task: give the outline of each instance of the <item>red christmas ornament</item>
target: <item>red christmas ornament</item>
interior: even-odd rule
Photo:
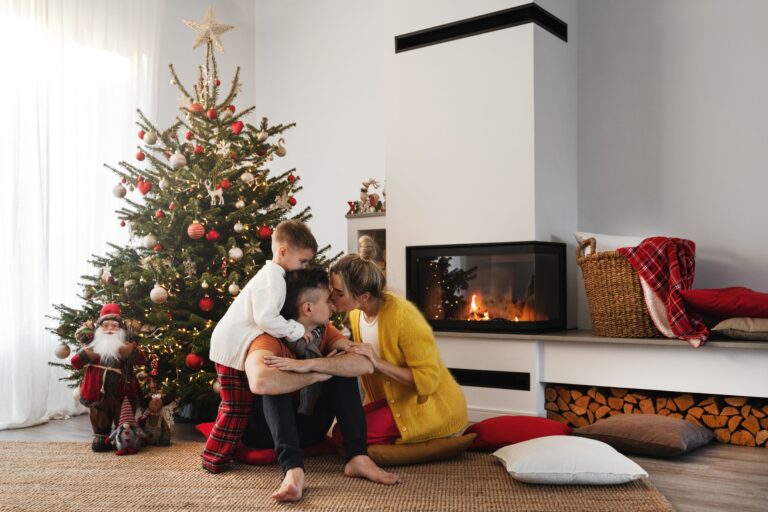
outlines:
[[[215,79],[214,84],[217,88],[220,84],[221,83],[219,79]]]
[[[211,242],[218,240],[220,237],[220,235],[216,230],[212,229],[207,232],[205,236],[208,241],[213,241]]]
[[[242,121],[236,121],[231,124],[231,130],[233,134],[239,134],[243,128],[244,124]]]
[[[175,203],[171,202],[168,209],[171,211],[175,210],[176,206],[175,207]]]
[[[192,139],[193,137],[193,133],[191,131],[187,131],[185,134],[185,137],[188,141]]]
[[[136,155],[136,159],[139,161],[143,161],[145,159],[145,155],[142,151],[138,151]]]
[[[158,242],[154,247],[153,250],[157,252],[164,250],[162,244]]]
[[[204,112],[204,107],[199,103],[194,103],[190,104],[189,111],[195,114],[199,114],[203,112]]]
[[[214,306],[214,302],[213,301],[210,297],[206,296],[201,299],[200,298],[199,305],[198,303],[200,309],[205,312],[208,312],[212,310]]]
[[[229,105],[228,107],[231,112],[234,113],[235,111],[235,106],[233,105]]]
[[[173,318],[173,316],[171,312],[169,310],[166,314],[167,318],[170,320],[174,319]]]
[[[144,130],[140,130],[138,133],[138,137],[143,140],[145,135],[145,131]]]
[[[225,257],[223,257],[221,267],[223,276],[226,277],[227,275],[227,258]]]
[[[123,177],[122,179],[121,177],[121,183],[123,183],[123,184],[127,182],[127,178]]]
[[[144,180],[140,178],[138,184],[138,188],[139,190],[142,195],[146,195],[152,188],[152,183],[148,181],[144,181]]]
[[[232,160],[236,160],[237,158],[237,153],[235,151],[231,151],[230,153],[230,157]]]
[[[272,233],[272,229],[267,226],[261,226],[258,230],[257,235],[262,239],[266,239],[270,237]]]
[[[297,177],[292,174],[289,174],[287,178],[289,182],[293,183],[294,182],[296,181]]]
[[[212,108],[207,111],[207,115],[209,119],[216,119],[217,115],[217,110],[213,108]]]
[[[258,151],[256,152],[257,156],[262,157],[264,157],[267,153],[267,151],[263,149],[263,150]]]
[[[169,160],[171,155],[170,150],[166,150],[164,153],[166,160]]]
[[[163,210],[162,209],[158,209],[155,213],[154,217],[156,218],[154,219],[160,219],[165,217],[165,214]]]
[[[124,220],[121,220],[120,225],[121,227],[125,227],[126,224]]]
[[[288,199],[288,203],[292,206],[294,206],[297,204],[297,200],[293,197],[289,197]]]
[[[185,364],[188,368],[196,371],[201,370],[203,366],[205,361],[202,357],[195,353],[191,353],[186,356],[185,360]]]
[[[204,150],[203,150],[202,146],[198,145],[195,145],[194,149],[194,153],[197,154],[202,154]]]
[[[231,182],[227,179],[222,179],[217,186],[217,188],[220,188],[224,190],[228,190],[231,186]]]
[[[193,239],[198,239],[204,236],[205,232],[204,226],[197,221],[193,221],[193,223],[188,227],[187,232],[189,237]]]

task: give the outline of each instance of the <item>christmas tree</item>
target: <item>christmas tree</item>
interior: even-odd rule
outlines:
[[[120,162],[118,166],[107,166],[119,179],[112,192],[128,204],[116,212],[120,224],[130,230],[132,245],[125,247],[109,244],[114,251],[89,261],[100,270],[97,276],[83,276],[83,305],[78,308],[57,304],[58,336],[62,342],[55,354],[66,359],[71,348],[80,349],[74,332],[87,321],[96,319],[103,303],[118,302],[134,339],[147,356],[147,366],[137,369],[137,378],[143,385],[175,396],[180,404],[190,404],[199,409],[211,409],[218,399],[215,369],[207,357],[211,332],[245,283],[271,258],[271,236],[274,226],[286,218],[310,220],[309,207],[294,213],[295,193],[302,189],[294,169],[273,175],[266,166],[287,154],[282,134],[295,124],[270,126],[266,117],[257,126],[247,122],[246,117],[254,111],[254,106],[238,112],[234,105],[240,85],[238,68],[226,94],[222,92],[213,46],[223,50],[218,35],[234,27],[215,22],[211,8],[203,22],[185,22],[197,32],[195,46],[206,43],[206,63],[199,67],[197,80],[191,93],[180,82],[171,64],[172,81],[186,99],[173,126],[162,131],[138,110],[139,144],[135,162]],[[76,387],[83,374],[66,364],[50,363],[70,369],[71,387]],[[321,250],[313,264],[327,266],[326,247]],[[142,199],[135,201],[126,195],[136,188]]]

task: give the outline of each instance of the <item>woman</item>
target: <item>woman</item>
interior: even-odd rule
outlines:
[[[462,390],[441,361],[431,328],[416,307],[408,301],[385,290],[385,277],[380,268],[364,255],[349,254],[341,259],[331,267],[332,300],[337,311],[348,311],[354,344],[349,350],[369,357],[375,369],[374,374],[362,376],[365,393],[369,444],[414,443],[459,434],[467,424],[466,402]]]

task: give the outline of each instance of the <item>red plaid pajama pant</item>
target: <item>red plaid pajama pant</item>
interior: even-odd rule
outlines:
[[[207,441],[202,456],[202,465],[206,470],[216,473],[223,471],[231,462],[235,446],[241,439],[249,418],[253,403],[254,396],[250,390],[245,372],[241,371],[216,363],[215,366],[218,376],[221,400],[216,421]]]

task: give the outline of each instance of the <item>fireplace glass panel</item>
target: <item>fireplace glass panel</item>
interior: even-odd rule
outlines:
[[[413,247],[407,248],[408,298],[416,303],[432,326],[439,330],[510,332],[523,332],[565,329],[565,279],[564,244],[541,242],[513,242],[504,244],[489,244]]]

